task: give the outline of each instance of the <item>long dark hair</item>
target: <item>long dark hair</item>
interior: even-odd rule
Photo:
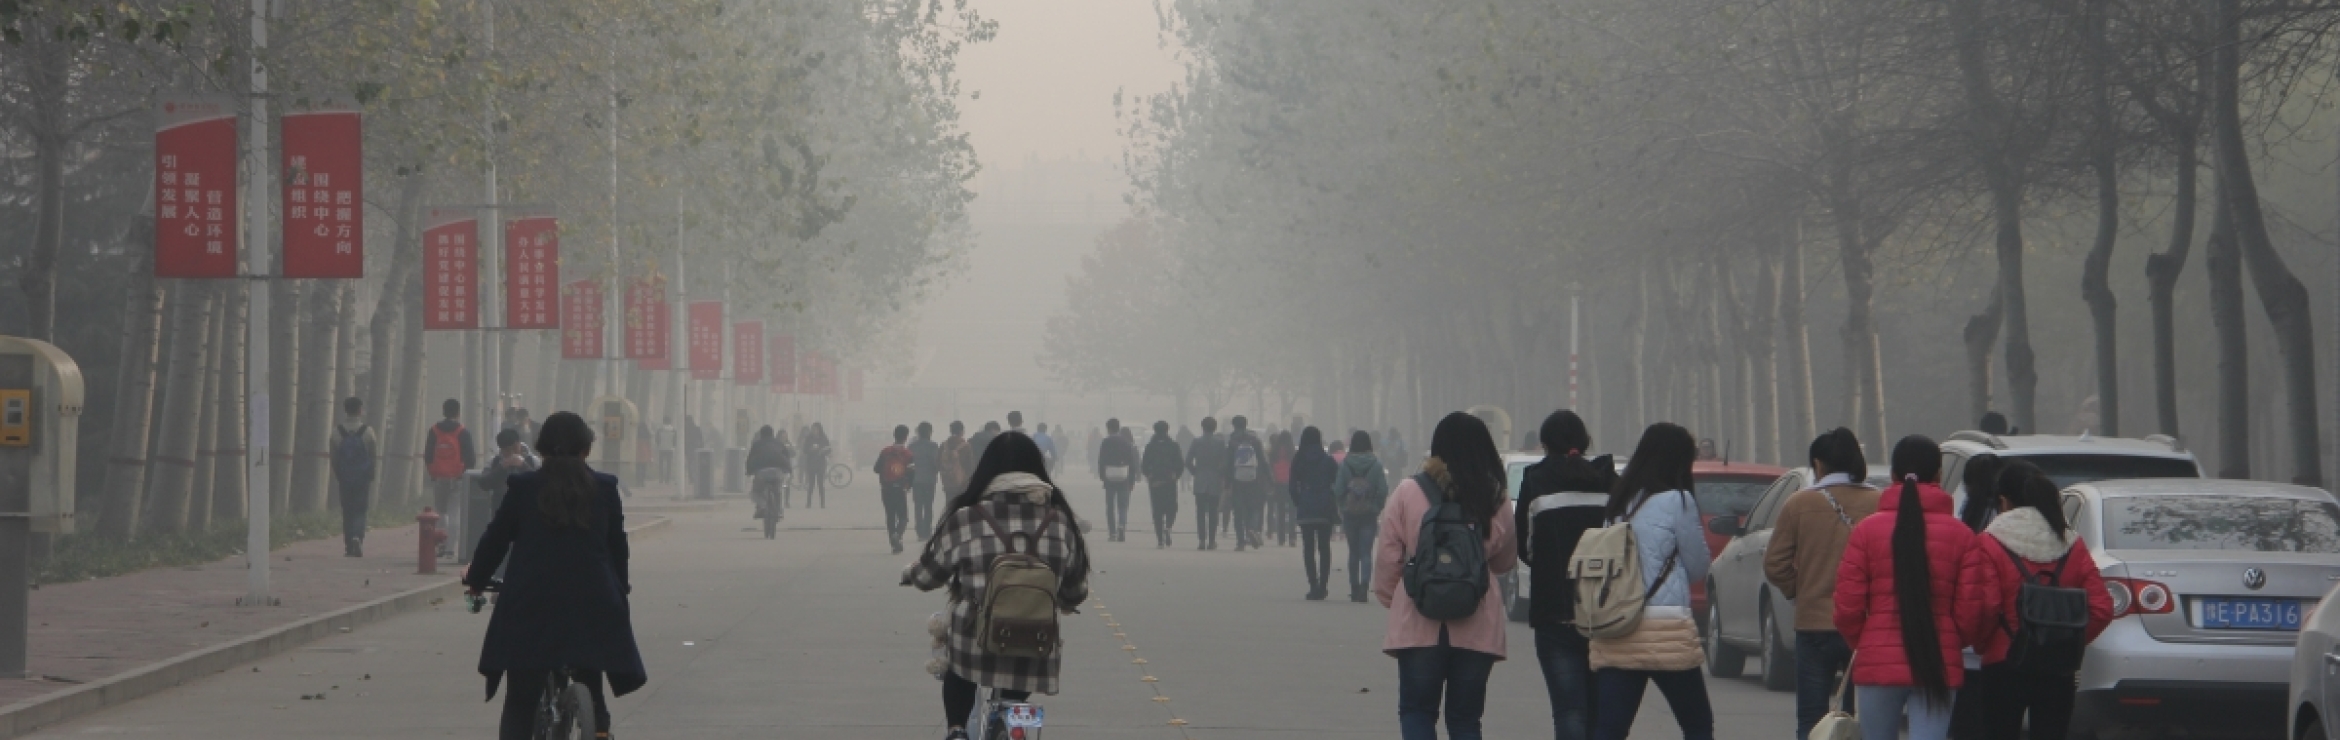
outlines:
[[[1354,430],[1351,436],[1349,447],[1349,451],[1353,454],[1363,453],[1368,454],[1372,453],[1374,448],[1371,434],[1364,430]]]
[[[1852,431],[1842,426],[1819,435],[1809,447],[1809,458],[1824,466],[1831,473],[1842,473],[1848,475],[1855,484],[1864,483],[1867,477],[1867,465],[1858,440]]]
[[[1691,469],[1698,455],[1698,444],[1686,428],[1673,423],[1659,422],[1646,428],[1623,472],[1611,490],[1606,510],[1608,517],[1624,516],[1636,500],[1646,495],[1673,490],[1694,493]]]
[[[2060,491],[2054,482],[2032,463],[2018,460],[2007,463],[1999,478],[1998,486],[2001,497],[2018,506],[2029,506],[2038,511],[2058,538],[2068,540],[2069,525],[2060,504]]]
[[[1320,428],[1313,426],[1308,426],[1302,432],[1298,441],[1298,448],[1302,451],[1313,450],[1321,452],[1324,448]]]
[[[1893,475],[1902,483],[1891,542],[1895,585],[1905,659],[1919,688],[1930,701],[1946,701],[1950,692],[1935,620],[1926,522],[1918,484],[1936,482],[1940,473],[1940,448],[1934,441],[1921,435],[1910,435],[1897,442],[1891,457]]]
[[[1485,423],[1476,416],[1463,412],[1452,412],[1441,419],[1433,431],[1429,455],[1444,464],[1451,482],[1445,496],[1461,505],[1466,513],[1477,522],[1483,531],[1490,526],[1495,513],[1500,507],[1506,485],[1500,454]]]
[[[968,488],[952,498],[943,512],[945,519],[961,509],[980,505],[987,490],[998,477],[1014,473],[1029,474],[1054,487],[1046,471],[1046,462],[1036,443],[1023,432],[1003,431],[991,441],[971,475]],[[1077,576],[1085,580],[1089,566],[1085,541],[1080,530],[1079,520],[1062,491],[1058,490],[1050,496],[1048,505],[1057,510],[1067,538],[1073,545],[1080,571]],[[927,545],[930,550],[936,545],[931,540]],[[939,530],[934,537],[941,537]]]
[[[2001,498],[1998,486],[1998,479],[2004,467],[2004,461],[1994,454],[1984,453],[1968,459],[1961,476],[1966,498],[1960,513],[1961,521],[1972,531],[1981,532],[1996,513]]]
[[[539,511],[554,528],[588,527],[598,519],[596,503],[598,487],[584,459],[590,455],[596,435],[581,417],[571,412],[562,411],[550,415],[540,427],[535,449],[543,458],[537,475],[544,481],[539,489],[537,501]]]

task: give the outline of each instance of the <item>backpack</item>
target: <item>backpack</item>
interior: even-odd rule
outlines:
[[[1369,474],[1359,474],[1352,469],[1345,489],[1342,493],[1343,497],[1342,510],[1345,515],[1353,517],[1366,517],[1377,516],[1385,504],[1385,493],[1377,490]]]
[[[2069,676],[2079,669],[2084,655],[2089,612],[2087,594],[2083,589],[2057,586],[2070,555],[2069,551],[2057,560],[2052,573],[2039,573],[2019,556],[2007,551],[2022,579],[2015,602],[2018,624],[2011,629],[2012,639],[2007,658],[2008,664],[2021,673],[2038,676]]]
[[[331,455],[332,468],[339,480],[345,487],[362,484],[373,479],[375,461],[367,448],[365,438],[368,428],[362,425],[355,432],[342,429],[336,429],[336,438]]]
[[[1578,631],[1590,639],[1611,639],[1631,635],[1639,628],[1647,600],[1670,575],[1679,557],[1679,551],[1667,557],[1656,579],[1644,586],[1638,541],[1631,527],[1631,520],[1654,495],[1642,497],[1622,518],[1607,526],[1586,530],[1571,555],[1567,576],[1574,581],[1576,593],[1573,621]]]
[[[1037,554],[1039,537],[1056,519],[1055,506],[1043,506],[1046,512],[1037,529],[1024,535],[1026,546],[1020,553],[1015,546],[1016,536],[1006,530],[985,504],[971,507],[1002,541],[1006,552],[994,557],[988,569],[984,595],[976,612],[977,642],[986,653],[1000,657],[1036,659],[1050,656],[1059,644],[1057,592],[1061,581],[1048,562]]]
[[[1417,475],[1414,479],[1429,501],[1418,532],[1414,550],[1402,566],[1404,586],[1417,611],[1429,619],[1446,621],[1468,618],[1479,608],[1489,588],[1490,576],[1484,546],[1484,538],[1460,504],[1446,498],[1435,482],[1426,475]]]
[[[1258,479],[1259,465],[1259,452],[1256,444],[1247,436],[1236,442],[1231,451],[1234,470],[1233,475],[1234,480],[1240,482],[1253,482]]]
[[[906,450],[896,447],[885,450],[885,460],[880,474],[883,481],[889,483],[898,482],[908,475],[910,466],[908,461],[909,455]]]
[[[1101,476],[1104,481],[1110,483],[1124,483],[1130,480],[1131,457],[1135,454],[1131,451],[1129,444],[1116,435],[1104,441],[1100,450]]]
[[[444,429],[439,425],[433,425],[431,429],[433,440],[432,458],[428,470],[430,477],[441,479],[451,479],[461,477],[465,470],[460,439],[463,428],[459,425],[453,430]]]

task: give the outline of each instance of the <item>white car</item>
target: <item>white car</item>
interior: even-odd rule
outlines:
[[[2285,737],[2295,740],[2340,740],[2340,718],[2328,721],[2325,716],[2340,710],[2340,609],[2323,609],[2319,606],[2340,595],[2340,584],[2324,594],[2317,608],[2313,608],[2305,620],[2292,657],[2288,690],[2288,731]]]
[[[2205,478],[2194,456],[2170,436],[2156,435],[2139,438],[2049,435],[1994,435],[1973,431],[1956,432],[1941,444],[1943,458],[1942,485],[1962,507],[1965,499],[1963,473],[1967,462],[1977,455],[1992,454],[2006,460],[2021,460],[2037,466],[2060,488],[2107,479],[2170,478]]]

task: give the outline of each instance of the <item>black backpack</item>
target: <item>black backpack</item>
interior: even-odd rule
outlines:
[[[1413,552],[1403,565],[1403,583],[1418,612],[1432,620],[1446,621],[1468,618],[1479,608],[1491,584],[1483,537],[1460,504],[1446,498],[1435,482],[1426,475],[1416,475],[1414,479],[1427,497],[1429,505],[1423,516]]]
[[[2022,579],[2015,603],[2019,623],[2013,627],[2007,664],[2020,673],[2042,676],[2069,676],[2080,668],[2085,649],[2089,612],[2087,595],[2084,589],[2057,586],[2071,553],[2057,559],[2053,573],[2039,574],[2021,557],[2009,551],[2009,555]]]

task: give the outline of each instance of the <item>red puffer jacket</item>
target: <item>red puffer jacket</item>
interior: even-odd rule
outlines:
[[[1855,685],[1886,686],[1917,686],[1906,656],[1896,589],[1892,539],[1903,495],[1901,483],[1883,490],[1878,513],[1859,522],[1852,530],[1838,575],[1833,622],[1856,653],[1850,676]],[[1955,689],[1962,681],[1960,649],[1964,644],[1955,606],[1960,578],[1959,563],[1973,546],[1974,534],[1952,514],[1952,499],[1935,485],[1918,484],[1918,495],[1924,518],[1935,627],[1948,686]]]
[[[2074,532],[2059,538],[2036,508],[2017,508],[1997,516],[1962,560],[1958,610],[1967,638],[1986,666],[2006,660],[2014,628],[2019,622],[2015,604],[2022,581],[2028,574],[2019,573],[2008,552],[2024,557],[2026,569],[2038,574],[2054,573],[2056,559],[2068,557],[2056,585],[2084,590],[2089,600],[2089,621],[2085,637],[2092,642],[2107,626],[2112,616],[2111,599],[2088,547]]]

